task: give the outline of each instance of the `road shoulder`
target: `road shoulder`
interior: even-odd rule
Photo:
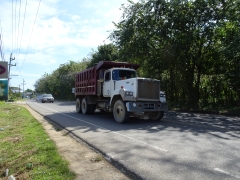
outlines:
[[[110,164],[101,154],[96,152],[92,148],[88,147],[82,142],[76,140],[68,135],[68,133],[55,125],[52,124],[46,119],[38,113],[30,108],[25,102],[16,102],[17,104],[22,106],[26,108],[30,112],[32,116],[40,122],[45,130],[49,136],[55,143],[58,148],[59,152],[63,158],[69,162],[69,167],[76,175],[76,180],[90,180],[103,179],[108,180],[112,179],[117,180],[129,180],[130,178],[125,175],[120,171]]]

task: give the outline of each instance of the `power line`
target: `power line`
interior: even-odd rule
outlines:
[[[5,61],[3,50],[4,45],[3,44],[3,37],[2,32],[1,19],[0,22],[0,26],[1,30],[0,35],[0,48],[2,61]]]
[[[2,37],[0,32],[0,51],[2,60],[2,62],[4,58],[3,57],[2,43]]]
[[[14,29],[15,34],[14,39],[15,39],[14,46],[14,51],[16,51],[17,45],[17,39],[16,41],[17,37],[17,0],[16,0],[15,7],[15,31]],[[12,51],[12,53],[13,53],[13,52]]]
[[[12,51],[11,55],[14,54],[16,54],[17,58],[17,62],[21,51],[22,41],[22,40],[24,29],[25,20],[27,8],[27,0],[25,2],[25,7],[24,16],[22,22],[22,29],[20,28],[21,16],[20,17],[22,11],[21,8],[23,7],[22,4],[21,0],[19,0],[19,7],[17,1],[18,0],[12,0]],[[22,62],[19,69],[17,66],[18,72],[19,70],[19,74],[23,79],[21,72],[26,59],[26,57],[28,53],[34,29],[39,11],[41,2],[41,0],[39,0],[38,7],[37,5],[37,10],[33,24],[31,32],[27,46]],[[18,13],[18,18],[17,16]]]
[[[27,0],[25,1],[26,3],[25,4],[24,17],[23,15],[22,27],[20,39],[18,50],[18,56],[20,53],[21,46],[22,44],[22,40],[24,27],[26,14],[27,4]],[[22,77],[19,67],[18,69],[18,65],[17,68],[21,77],[23,78],[23,75]]]
[[[3,60],[3,56],[2,43],[2,32],[0,32],[0,51],[2,60]],[[0,27],[1,25],[1,20],[0,22]]]
[[[12,1],[12,53],[13,51],[13,33],[14,35],[13,26],[13,0]]]
[[[17,58],[19,57],[19,31],[20,19],[21,15],[20,17],[21,11],[21,0],[18,2],[20,3],[19,8],[19,14],[18,12],[19,16],[18,19],[18,24],[17,37],[17,41],[16,39],[17,43],[17,48],[16,46],[17,50],[16,48],[17,52],[16,50]]]
[[[12,0],[12,51],[10,59],[14,60],[15,60],[15,56],[14,59],[11,58],[12,56],[12,54],[16,54],[17,57],[18,55],[18,50],[17,52],[18,44],[19,31],[20,17],[20,12],[21,4],[21,0],[20,1],[19,14],[18,12],[19,16],[18,27],[17,24],[17,0],[14,3],[14,0]],[[10,62],[9,66],[9,70],[10,70],[10,66],[16,66],[16,62],[15,65],[12,65]]]
[[[21,45],[22,41],[23,32],[25,20],[26,10],[27,4],[27,0],[26,1],[25,8],[23,20],[22,27],[22,29],[20,41],[19,52],[18,53],[20,54]]]
[[[37,17],[40,5],[41,1],[42,0],[39,0],[39,2],[36,15],[35,18],[33,26],[30,37],[28,44],[27,49],[25,53],[24,59],[20,70],[20,72],[22,68],[26,58],[26,56],[28,52],[29,47],[33,32]]]

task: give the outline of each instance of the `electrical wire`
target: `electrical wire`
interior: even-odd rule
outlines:
[[[25,20],[26,10],[27,4],[27,0],[26,1],[25,8],[24,15],[23,19],[22,28],[20,39],[19,54],[20,52],[21,46],[23,33],[24,26]]]
[[[39,2],[36,15],[35,18],[33,26],[30,37],[28,44],[27,49],[25,53],[24,59],[21,67],[20,70],[21,71],[23,66],[26,59],[26,56],[28,52],[29,47],[33,32],[37,17],[40,6],[41,0],[39,0]]]
[[[13,51],[13,42],[14,36],[13,33],[14,35],[13,24],[13,0],[12,1],[12,53]]]
[[[16,40],[17,44],[16,54],[17,60],[19,56],[19,45],[20,47],[19,41],[20,37],[19,39],[19,33],[20,35],[19,30],[20,21],[21,17],[20,19],[21,15],[20,17],[21,11],[21,0],[18,2],[20,3],[19,6],[19,10],[18,15],[19,13],[18,22],[17,36]]]
[[[23,32],[25,20],[27,8],[27,0],[26,1],[24,15],[22,23],[22,30],[20,34],[20,27],[19,29],[21,19],[20,14],[21,16],[21,0],[20,1],[19,9],[18,14],[19,15],[18,20],[18,26],[17,23],[17,0],[14,3],[14,0],[12,0],[12,55],[14,54],[17,56],[19,56],[22,43]],[[29,48],[32,37],[38,14],[40,8],[41,0],[39,0],[38,6],[33,25],[30,36],[27,46],[26,52],[25,52],[23,60],[21,65],[20,66],[20,70],[17,65],[17,69],[19,70],[19,75],[24,79],[21,73],[22,69],[26,59],[26,57],[28,53]],[[17,59],[18,61],[18,58]]]
[[[20,52],[22,41],[24,27],[26,14],[27,4],[27,0],[26,1],[25,6],[24,15],[22,23],[22,28],[20,38],[18,50],[18,54],[19,56]],[[22,74],[21,73],[20,68],[17,67],[19,66],[16,66],[18,70],[21,77],[23,78]],[[18,58],[17,59],[18,61]]]
[[[19,43],[20,35],[19,37],[20,32],[20,28],[21,12],[21,0],[19,2],[19,9],[18,6],[17,0],[15,2],[12,0],[12,52],[11,54],[9,68],[9,73],[10,71],[10,67],[12,66],[16,66],[18,70],[18,65],[17,67],[15,62],[15,65],[11,65],[11,60],[15,60],[15,56],[13,59],[12,56],[14,53],[17,58],[16,59],[17,61],[19,54],[19,47],[20,41]],[[18,24],[17,21],[17,8],[18,10]],[[22,77],[21,73],[20,74]],[[26,9],[25,10],[26,12]]]
[[[1,58],[3,61],[3,56],[2,43],[2,37],[0,32],[0,50]]]
[[[0,51],[1,57],[3,60],[2,52],[3,54],[2,50],[3,52],[2,47],[2,32],[0,32]],[[0,28],[1,26],[1,19],[0,21]]]
[[[16,51],[17,45],[17,39],[16,41],[17,35],[17,0],[16,0],[15,7],[15,30],[14,28],[15,34],[14,38],[15,40],[14,47],[14,51]],[[13,52],[12,52],[13,54],[15,53]]]
[[[0,48],[2,61],[5,61],[4,54],[4,49],[3,51],[4,47],[3,49],[4,46],[3,41],[2,28],[1,23],[1,19],[0,22],[0,29],[1,27],[0,36]]]

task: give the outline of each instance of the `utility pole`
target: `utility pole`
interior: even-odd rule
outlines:
[[[23,88],[23,93],[22,98],[24,98],[24,85],[26,85],[24,79],[23,80],[23,84],[22,82]]]
[[[16,66],[16,62],[15,64],[11,64],[12,61],[16,59],[14,58],[16,57],[12,58],[12,52],[10,56],[9,70],[8,73],[9,71],[9,77],[10,75],[10,67],[12,66]]]
[[[10,63],[14,60],[15,60],[15,56],[14,58],[12,58],[12,54],[11,52],[9,65],[9,69],[8,74],[9,72],[8,77],[8,98],[7,98],[9,101],[9,87],[10,81],[9,83],[10,79],[10,67],[12,66],[16,66],[16,62],[14,65]]]

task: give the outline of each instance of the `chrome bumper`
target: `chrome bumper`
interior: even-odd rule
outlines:
[[[130,112],[138,113],[141,112],[145,112],[162,111],[168,111],[168,105],[167,103],[153,102],[127,102],[126,105],[127,111]]]

